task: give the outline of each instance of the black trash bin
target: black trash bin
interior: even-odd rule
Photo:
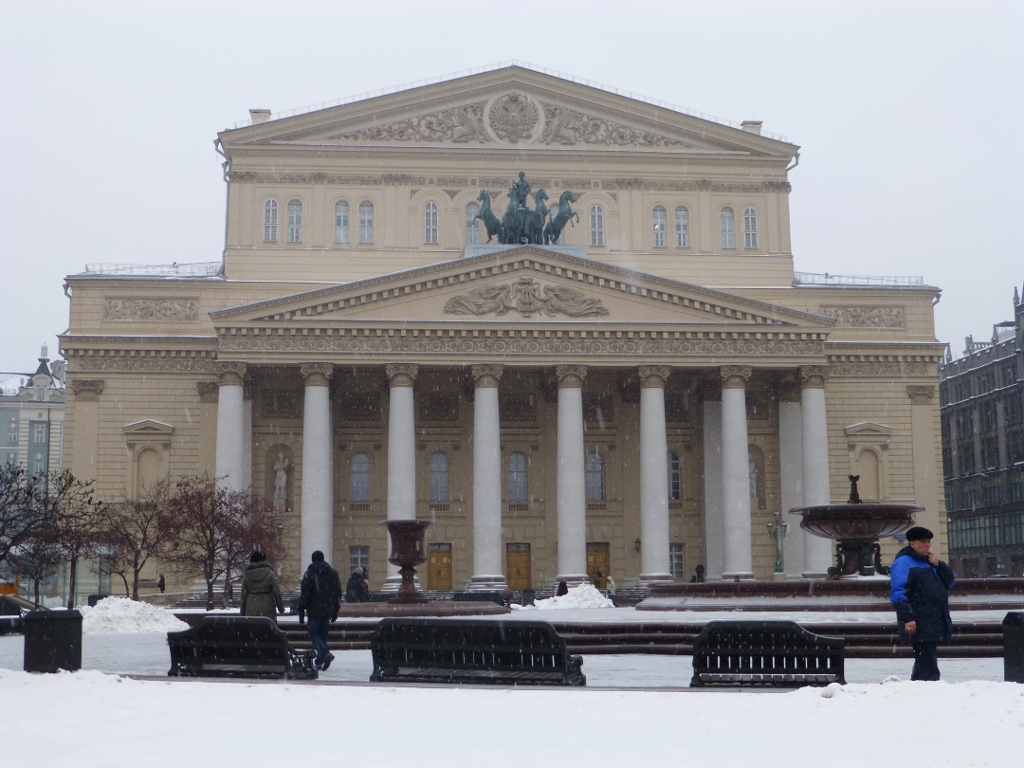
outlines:
[[[24,656],[24,670],[28,672],[56,672],[61,669],[75,671],[81,669],[82,655],[82,617],[78,610],[68,611],[64,610],[44,611],[29,611],[24,617],[23,624],[25,637]]]
[[[535,601],[536,591],[531,588],[526,588],[522,590],[522,605],[525,606],[530,605],[534,605]]]
[[[1002,621],[1004,642],[1004,680],[1007,682],[1024,683],[1024,612],[1008,612]]]
[[[93,595],[89,595],[87,599],[89,607],[95,607],[99,601],[109,596],[102,594],[95,594]]]

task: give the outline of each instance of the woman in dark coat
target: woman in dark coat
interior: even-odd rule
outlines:
[[[368,602],[370,598],[369,590],[365,581],[362,567],[357,567],[350,576],[346,585],[345,601],[350,603],[363,602]]]
[[[250,562],[245,571],[242,579],[240,613],[244,616],[265,616],[272,619],[276,624],[276,614],[285,612],[279,585],[274,568],[266,561],[264,553],[255,550],[250,557]]]

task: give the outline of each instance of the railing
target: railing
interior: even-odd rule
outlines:
[[[794,272],[794,287],[811,285],[844,286],[924,286],[923,277],[915,276],[874,276],[852,275],[839,275],[799,272]]]
[[[219,262],[208,262],[162,265],[146,265],[102,263],[86,264],[85,274],[94,275],[160,276],[169,277],[216,277],[222,274],[223,264]]]
[[[519,67],[611,93],[673,111],[742,130],[742,126],[736,122],[705,113],[692,110],[672,104],[554,70],[512,59],[485,66],[406,83],[346,97],[337,100],[304,106],[278,113],[272,116],[273,120],[281,119],[391,94],[415,88],[493,71],[512,66]],[[759,135],[781,141],[789,141],[785,136],[763,131]],[[247,127],[252,124],[250,119],[234,122],[232,130]]]

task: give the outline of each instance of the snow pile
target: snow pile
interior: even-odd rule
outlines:
[[[614,603],[609,599],[603,596],[601,592],[589,583],[583,583],[577,586],[570,588],[567,594],[537,601],[535,605],[537,609],[557,609],[598,608],[614,608]]]
[[[165,609],[142,602],[119,597],[107,597],[97,603],[95,607],[84,606],[77,608],[83,617],[83,634],[89,635],[110,634],[131,634],[174,631],[188,629],[188,624],[178,619]]]

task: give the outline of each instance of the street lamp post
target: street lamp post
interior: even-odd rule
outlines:
[[[781,521],[781,509],[774,512],[775,523],[770,522],[766,523],[769,536],[775,541],[776,554],[773,574],[780,574],[784,573],[783,564],[783,541],[786,535],[789,523]]]

